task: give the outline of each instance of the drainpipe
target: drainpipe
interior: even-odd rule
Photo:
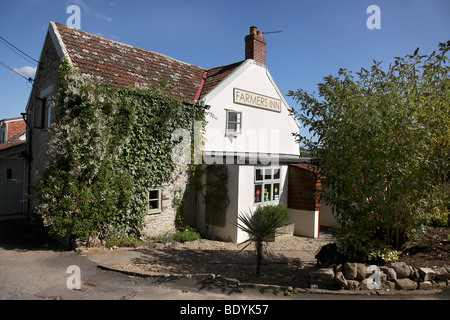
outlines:
[[[27,137],[28,149],[27,160],[28,164],[27,185],[27,218],[30,219],[30,209],[31,205],[30,201],[31,189],[31,171],[32,151],[32,131],[31,127],[28,122],[27,115],[26,113],[21,113],[23,119],[29,132],[29,134]]]

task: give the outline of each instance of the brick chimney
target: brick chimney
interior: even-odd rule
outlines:
[[[267,41],[262,36],[262,31],[257,30],[257,27],[253,26],[250,29],[250,34],[245,37],[245,59],[252,59],[266,65],[266,47]]]

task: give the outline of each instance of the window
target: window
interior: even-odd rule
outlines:
[[[36,95],[36,100],[35,98],[33,109],[34,107],[34,127],[40,129],[49,128],[52,122],[52,94],[54,91],[54,85],[51,85],[46,88]]]
[[[243,113],[234,111],[228,110],[227,111],[227,116],[226,114],[227,119],[226,128],[226,135],[237,135],[241,133],[242,119],[242,114]]]
[[[160,188],[149,189],[148,215],[149,214],[161,213],[162,203],[162,198],[161,194],[162,192]]]
[[[280,179],[280,167],[261,167],[259,168],[255,168],[254,194],[254,203],[261,203],[275,201],[279,201],[281,180]]]
[[[51,97],[47,97],[45,100],[44,106],[44,110],[45,114],[44,113],[45,124],[44,128],[50,128],[50,126],[52,122],[51,112],[52,108],[52,101]]]
[[[1,128],[0,144],[1,143],[6,143],[7,131],[6,124],[2,124],[4,125]]]

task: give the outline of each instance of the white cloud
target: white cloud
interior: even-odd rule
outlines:
[[[112,21],[112,17],[106,15],[98,12],[93,9],[89,6],[82,0],[68,0],[70,1],[66,1],[66,6],[73,4],[80,6],[82,11],[81,10],[81,14],[85,13],[89,15],[91,15],[99,19],[102,19],[108,21],[106,22],[110,22]]]
[[[36,71],[36,67],[24,66],[20,68],[14,68],[13,70],[18,73],[26,77],[31,77],[32,79],[35,75]]]

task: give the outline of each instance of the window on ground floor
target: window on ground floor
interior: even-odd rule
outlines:
[[[256,167],[255,170],[254,193],[254,203],[278,202],[280,195],[280,190],[281,182],[280,175],[281,167]]]
[[[162,192],[161,188],[153,188],[149,190],[148,213],[148,214],[152,214],[161,213],[162,209]]]

